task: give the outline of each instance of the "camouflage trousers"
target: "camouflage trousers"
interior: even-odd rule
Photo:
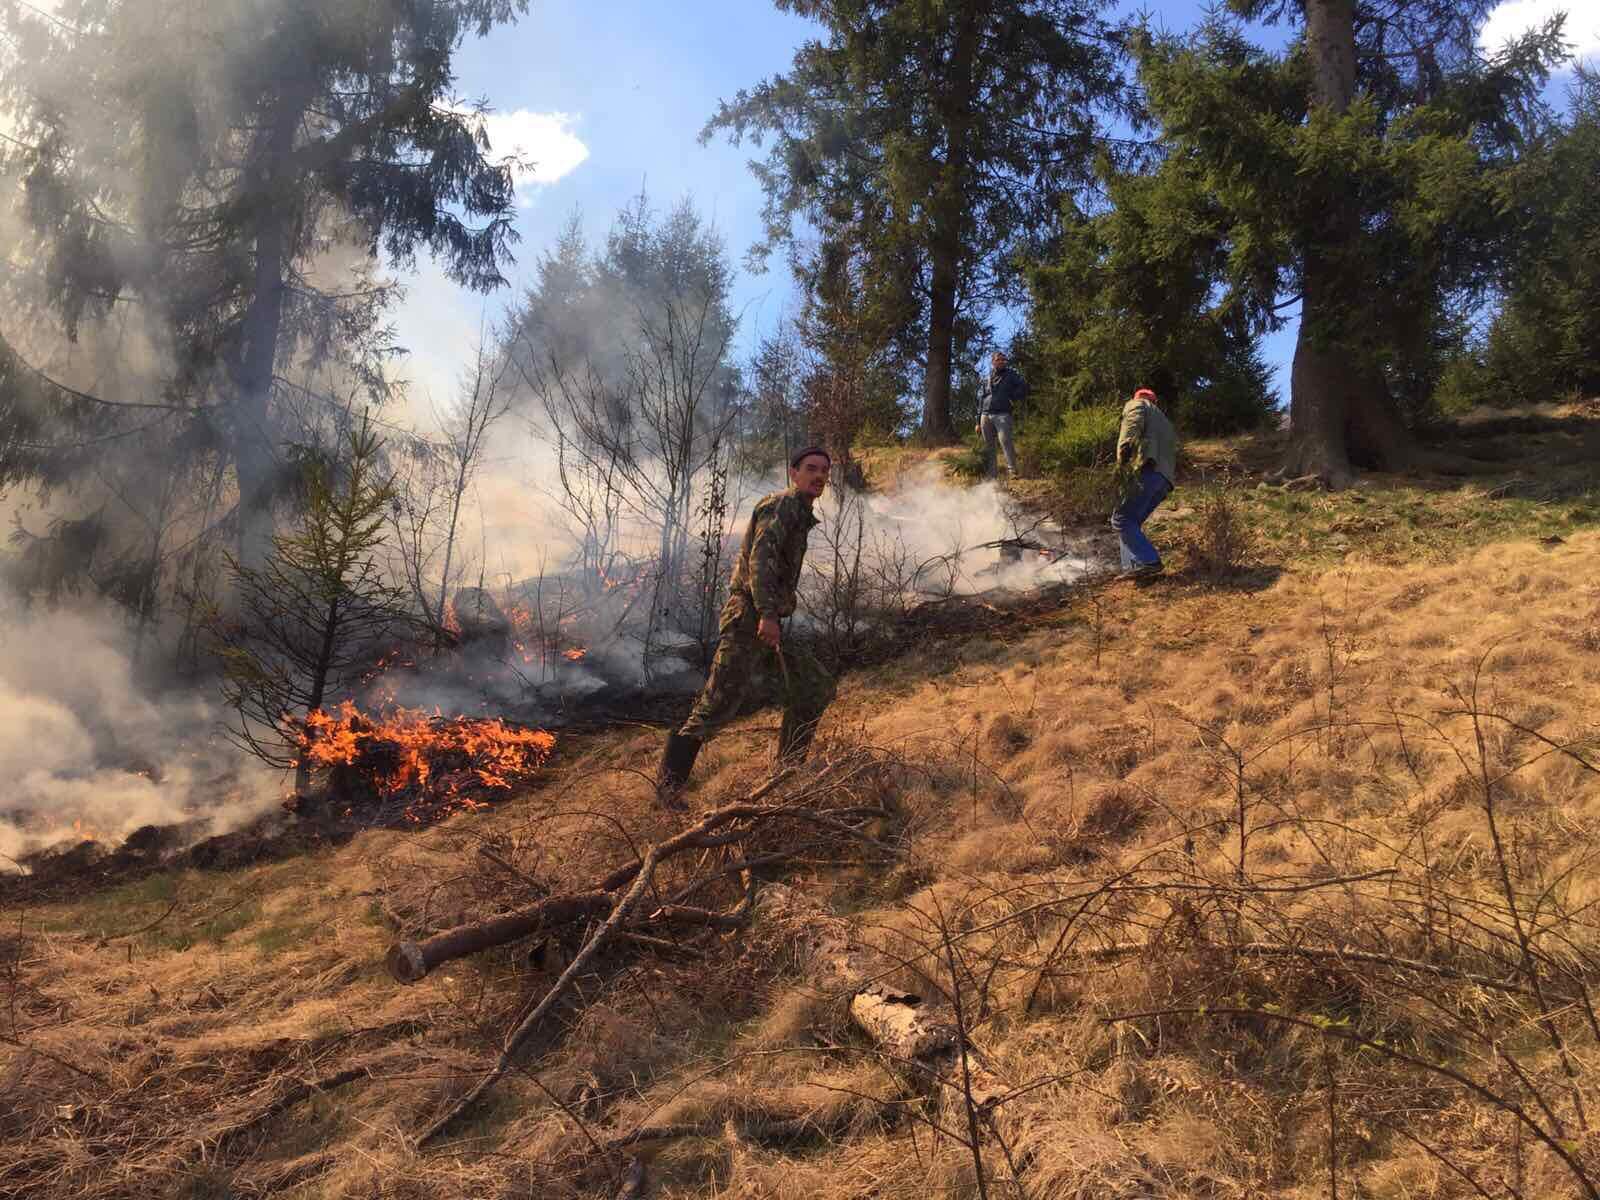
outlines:
[[[834,679],[812,654],[795,643],[784,643],[781,655],[757,639],[758,615],[752,600],[741,592],[731,594],[721,613],[718,644],[707,681],[679,734],[706,741],[733,720],[759,676],[774,681],[784,706],[784,728],[807,741],[837,691]]]

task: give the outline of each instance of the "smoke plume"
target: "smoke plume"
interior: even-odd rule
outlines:
[[[193,838],[232,827],[269,808],[278,796],[278,780],[216,736],[219,718],[208,702],[193,693],[152,694],[137,678],[129,646],[114,616],[95,607],[82,610],[14,613],[0,624],[0,774],[8,788],[0,807],[0,869],[16,870],[19,857],[70,838],[85,837],[113,844],[140,826],[194,821]]]

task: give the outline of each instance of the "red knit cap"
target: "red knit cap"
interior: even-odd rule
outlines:
[[[1158,399],[1157,395],[1150,388],[1139,388],[1133,394],[1133,400],[1146,399],[1155,403]]]

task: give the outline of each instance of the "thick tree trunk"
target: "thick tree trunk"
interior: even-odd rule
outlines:
[[[1294,476],[1315,475],[1332,488],[1346,487],[1354,478],[1352,455],[1368,465],[1401,470],[1409,457],[1410,439],[1395,416],[1386,383],[1377,368],[1364,365],[1363,351],[1354,344],[1348,308],[1362,286],[1342,265],[1360,233],[1359,215],[1347,200],[1332,206],[1304,252],[1301,324],[1291,374],[1291,441],[1284,468]],[[1311,106],[1336,115],[1346,113],[1355,94],[1356,54],[1353,0],[1308,0],[1306,7],[1306,46],[1312,69]]]
[[[1354,98],[1356,71],[1355,12],[1354,0],[1307,0],[1305,7],[1306,19],[1306,44],[1312,70],[1312,97],[1314,106],[1326,108],[1339,115],[1347,111]]]
[[[956,439],[950,413],[951,384],[957,284],[957,249],[952,246],[935,246],[933,252],[930,310],[924,391],[922,436],[927,443],[939,445],[948,444]]]
[[[290,251],[291,182],[283,177],[282,167],[292,153],[310,92],[305,85],[288,84],[278,100],[254,170],[255,265],[251,300],[243,322],[234,417],[234,459],[239,488],[239,561],[246,569],[259,569],[271,550],[273,477],[275,473],[276,448],[270,425],[270,400],[285,300],[285,277]]]
[[[981,6],[974,3],[962,6],[951,53],[942,73],[942,95],[936,104],[944,127],[945,161],[935,167],[929,252],[931,261],[929,325],[925,376],[922,436],[926,442],[945,445],[956,439],[950,413],[951,379],[963,240],[966,232],[966,192],[969,181],[974,66],[980,37]]]
[[[329,603],[317,659],[312,672],[311,686],[306,706],[306,717],[322,709],[334,650],[340,625],[340,600],[337,596]],[[307,726],[307,739],[296,759],[295,790],[298,795],[305,795],[310,783],[309,726]]]

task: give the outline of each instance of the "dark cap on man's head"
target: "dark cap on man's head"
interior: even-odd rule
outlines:
[[[831,465],[831,455],[823,448],[819,446],[810,446],[799,451],[792,457],[789,464],[791,469],[796,469],[805,458],[815,455],[823,457]]]

